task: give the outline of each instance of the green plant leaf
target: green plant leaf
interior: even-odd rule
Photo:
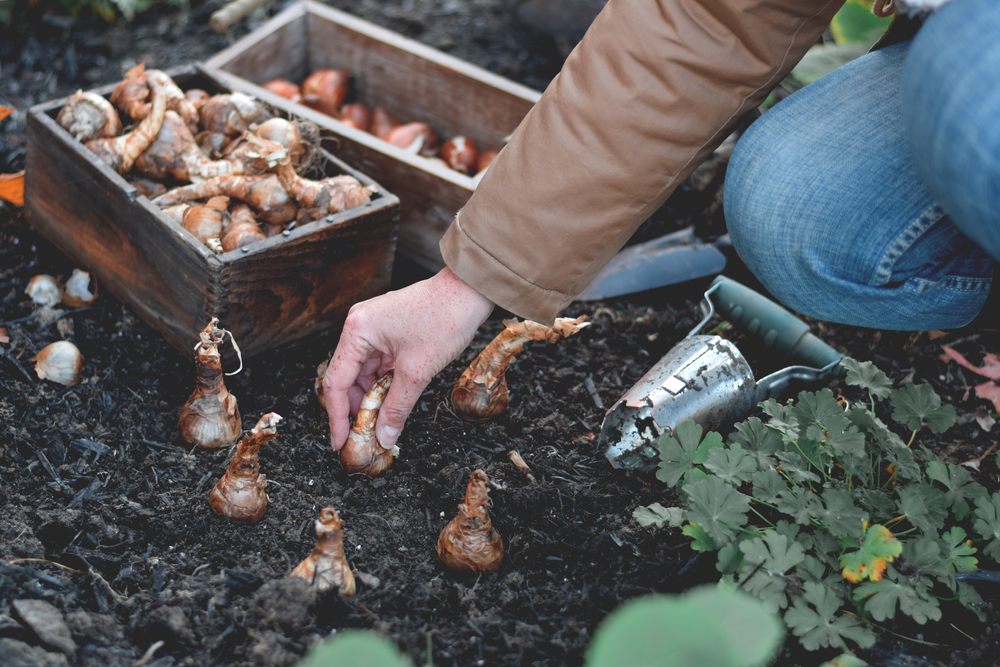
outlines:
[[[741,586],[749,592],[761,598],[774,613],[788,606],[787,590],[789,583],[786,573],[803,561],[805,554],[801,545],[772,530],[766,530],[762,538],[754,538],[742,541],[739,547],[745,557],[740,577]]]
[[[748,667],[769,663],[781,642],[785,632],[779,618],[766,610],[759,600],[741,591],[727,590],[717,586],[699,586],[681,596],[659,595],[635,599],[627,602],[614,611],[599,625],[587,650],[585,667],[610,667],[652,665],[663,665],[669,655],[669,665],[711,665],[717,667]]]
[[[350,665],[354,667],[413,667],[409,658],[401,653],[393,642],[372,632],[349,629],[337,633],[312,648],[298,667],[328,667],[332,665]]]
[[[973,513],[976,518],[973,528],[989,542],[983,550],[984,554],[996,561],[1000,561],[1000,492],[994,492],[990,497],[982,496],[975,499],[976,508]]]
[[[740,548],[740,544],[747,538],[740,538],[722,547],[719,551],[716,568],[722,575],[733,574],[740,570],[743,563],[743,554]]]
[[[747,456],[739,444],[733,444],[729,448],[717,447],[710,451],[708,460],[704,464],[706,469],[718,477],[731,484],[738,485],[745,481],[749,481],[758,468],[755,460]]]
[[[859,487],[852,493],[860,506],[871,514],[872,521],[876,523],[882,523],[892,518],[895,512],[896,508],[895,504],[889,494],[881,489],[869,487]]]
[[[638,506],[633,512],[633,518],[643,527],[654,525],[658,527],[668,526],[673,527],[678,527],[682,525],[685,513],[683,508],[675,507],[665,507],[658,503],[652,503],[649,507]]]
[[[942,534],[942,539],[948,547],[946,558],[949,570],[953,572],[968,572],[977,570],[978,560],[972,556],[978,551],[972,545],[971,540],[967,539],[966,531],[960,527],[956,526]]]
[[[920,481],[922,478],[922,472],[920,466],[916,461],[912,450],[903,446],[897,446],[890,441],[886,443],[884,449],[885,455],[895,468],[898,476],[910,481]]]
[[[720,549],[702,527],[696,524],[690,523],[682,526],[682,533],[692,539],[691,546],[693,550],[700,552],[714,551]]]
[[[694,481],[692,473],[697,465],[704,464],[708,459],[711,448],[722,446],[722,436],[711,430],[702,438],[702,428],[692,420],[687,420],[675,428],[674,434],[659,439],[656,444],[660,451],[661,459],[656,475],[658,479],[674,487],[682,477],[687,476],[686,482]]]
[[[797,401],[790,411],[800,425],[824,424],[833,418],[844,416],[844,409],[837,403],[832,391],[826,388],[816,392],[803,391],[799,393]]]
[[[980,484],[974,481],[970,472],[964,468],[951,464],[946,464],[937,459],[928,451],[924,454],[927,459],[926,471],[929,478],[945,487],[945,497],[947,505],[951,508],[956,520],[961,521],[971,514],[969,500],[974,500],[978,497],[988,495],[987,490]]]
[[[777,456],[781,461],[781,469],[794,481],[800,484],[804,484],[820,482],[821,478],[811,470],[811,466],[802,455],[795,451],[786,451],[778,452]]]
[[[782,519],[777,521],[774,527],[774,531],[781,535],[783,535],[790,541],[794,541],[797,539],[799,532],[799,525]]]
[[[956,414],[953,406],[949,404],[942,405],[940,398],[929,384],[915,385],[911,382],[904,387],[893,392],[890,401],[894,409],[892,413],[893,420],[904,425],[912,431],[918,431],[924,424],[935,434],[943,433],[956,422]]]
[[[782,439],[779,433],[766,425],[758,418],[752,417],[744,422],[736,423],[734,432],[730,435],[729,442],[741,445],[746,453],[757,462],[758,470],[768,470],[777,466],[773,455],[782,447]]]
[[[753,486],[753,497],[768,504],[773,504],[777,502],[779,494],[788,489],[787,483],[775,469],[755,473],[752,478]]]
[[[965,582],[957,582],[959,602],[965,607],[977,615],[980,622],[986,622],[987,617],[982,608],[985,604],[979,593],[969,584]]]
[[[780,494],[777,505],[778,510],[791,516],[793,521],[802,524],[808,524],[811,516],[823,507],[817,495],[806,489],[801,488],[796,490],[788,488]]]
[[[865,436],[858,431],[857,427],[851,425],[847,416],[842,413],[837,418],[831,419],[824,425],[826,432],[825,444],[832,449],[841,459],[863,457],[867,462],[865,446]]]
[[[927,577],[937,577],[946,582],[951,578],[947,563],[936,538],[928,536],[922,536],[915,539],[911,539],[905,542],[902,557],[906,559],[908,566],[906,571],[909,577],[914,573]]]
[[[875,644],[875,634],[856,617],[848,614],[835,615],[842,601],[831,588],[813,582],[804,582],[803,587],[804,593],[802,597],[795,600],[792,607],[785,612],[784,619],[788,627],[807,650],[817,650],[823,647],[834,647],[847,648],[846,641],[850,639],[864,649]]]
[[[813,517],[824,523],[834,537],[861,537],[864,532],[863,526],[867,523],[869,518],[868,514],[854,504],[851,494],[845,490],[828,490],[823,492],[822,497],[825,507]]]
[[[820,667],[868,667],[868,663],[853,655],[848,653],[844,653],[837,657],[820,665]]]
[[[868,391],[877,401],[888,398],[892,391],[892,384],[887,375],[879,369],[870,361],[860,362],[851,358],[846,358],[841,361],[841,365],[847,370],[845,381],[847,385],[856,386]]]
[[[862,584],[855,589],[854,596],[857,601],[866,600],[863,607],[876,621],[883,621],[894,617],[897,604],[902,612],[920,624],[926,624],[928,620],[940,620],[941,614],[938,600],[927,592],[929,587],[927,580],[918,577],[904,578],[894,570],[890,570],[888,577],[881,580]]]
[[[871,10],[872,2],[860,2],[854,0],[844,4],[831,21],[830,31],[837,45],[852,43],[857,44],[867,49],[874,45],[885,32],[891,22],[891,18],[884,18],[874,15]]]
[[[710,477],[705,480],[689,484],[685,487],[691,502],[688,516],[691,521],[701,526],[717,545],[725,545],[733,540],[737,530],[746,523],[746,513],[749,509],[750,499],[717,477]]]
[[[910,524],[927,533],[937,534],[944,526],[947,516],[946,502],[944,493],[926,484],[911,484],[897,489],[899,500],[897,504],[900,512],[905,515]]]
[[[880,581],[888,566],[902,551],[903,547],[902,543],[884,526],[876,524],[867,527],[863,541],[858,549],[844,552],[840,559],[840,565],[843,569],[841,573],[843,578],[853,583],[858,583],[867,578],[873,581]]]

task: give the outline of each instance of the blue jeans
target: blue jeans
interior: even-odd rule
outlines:
[[[1000,260],[1000,0],[955,0],[928,18],[913,40],[872,52],[803,88],[762,115],[737,142],[725,180],[725,216],[734,245],[747,266],[776,298],[797,312],[823,320],[873,328],[919,330],[958,328],[972,321],[984,305],[992,284],[994,260]]]

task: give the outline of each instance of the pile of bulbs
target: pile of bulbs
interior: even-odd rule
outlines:
[[[346,174],[312,181],[302,176],[318,151],[319,133],[315,125],[303,120],[292,121],[275,116],[271,109],[254,98],[240,93],[210,95],[201,89],[182,90],[166,73],[140,65],[126,74],[109,98],[81,91],[70,97],[57,115],[57,122],[105,163],[130,180],[140,194],[150,197],[171,217],[216,252],[230,252],[280,233],[288,228],[368,203],[375,189]]]
[[[380,105],[372,109],[359,102],[346,103],[352,72],[348,69],[320,69],[314,71],[299,85],[284,79],[275,79],[264,83],[262,87],[281,97],[304,105],[337,119],[350,126],[372,134],[378,138],[411,153],[422,156],[468,176],[472,176],[476,185],[499,151],[494,150],[481,151],[470,138],[459,135],[440,143],[438,135],[424,122],[401,123]]]
[[[89,307],[97,298],[97,287],[88,273],[79,269],[74,269],[72,275],[65,283],[48,274],[40,274],[33,277],[24,291],[38,307],[53,313],[60,313],[49,309],[61,304],[74,308]],[[34,357],[35,364],[34,369],[39,378],[48,380],[68,386],[75,385],[81,381],[84,359],[78,347],[69,341],[63,340],[49,344]]]

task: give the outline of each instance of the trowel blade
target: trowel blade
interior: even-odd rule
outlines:
[[[596,300],[640,292],[718,274],[725,268],[726,256],[715,246],[694,241],[693,234],[681,232],[625,248],[616,254],[585,290],[577,296],[576,300]]]

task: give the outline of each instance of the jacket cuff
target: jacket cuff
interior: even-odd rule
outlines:
[[[440,242],[440,249],[445,262],[451,271],[475,290],[499,306],[524,319],[528,319],[551,327],[558,313],[568,306],[575,296],[543,288],[530,282],[514,272],[472,239],[460,224],[460,210]]]

